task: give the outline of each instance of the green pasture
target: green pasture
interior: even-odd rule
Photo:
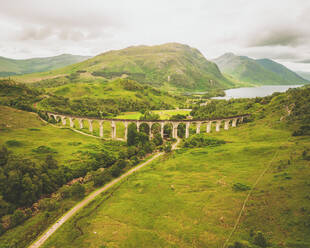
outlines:
[[[190,115],[190,110],[185,110],[179,109],[181,110],[154,110],[151,112],[159,115],[161,120],[166,120],[173,116],[178,114],[183,115]],[[132,119],[137,120],[143,115],[139,112],[125,112],[115,117],[118,119]]]
[[[36,114],[26,112],[2,106],[0,108],[0,145],[5,145],[16,154],[19,154],[31,158],[42,160],[48,153],[38,153],[34,151],[37,147],[44,146],[50,148],[50,153],[60,163],[83,162],[85,158],[84,154],[86,154],[91,151],[95,151],[104,146],[107,146],[104,140],[86,136],[73,131],[69,127],[69,121],[68,119],[65,127],[59,124],[57,128],[40,120]],[[109,123],[105,123],[104,128],[104,137],[109,138],[111,134]],[[93,123],[94,135],[99,135],[99,123]],[[118,127],[118,137],[124,137],[124,128]],[[86,133],[90,133],[88,129],[88,122],[84,121],[85,128],[82,130]],[[115,145],[109,143],[109,149],[120,149]],[[75,120],[76,127],[78,127],[78,122]]]
[[[262,231],[273,247],[308,247],[310,240],[310,230],[306,227],[310,208],[309,193],[309,182],[310,168],[309,161],[303,160],[301,154],[310,144],[309,138],[291,138],[291,132],[280,125],[276,128],[267,121],[261,120],[217,133],[213,130],[210,136],[226,140],[226,144],[212,148],[180,149],[154,162],[110,191],[103,194],[92,203],[65,224],[47,241],[43,247],[152,247],[221,247],[232,229],[248,191],[235,191],[232,186],[238,183],[251,187],[265,168],[271,163],[271,167],[256,188],[251,196],[240,224],[231,240],[251,240],[251,232]],[[306,246],[298,246],[301,240]]]

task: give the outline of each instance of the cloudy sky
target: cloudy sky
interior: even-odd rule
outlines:
[[[219,56],[227,51],[256,58],[261,58],[265,57],[274,59],[296,70],[310,71],[310,63],[300,63],[300,61],[310,60],[310,0],[152,0],[24,0],[2,0],[0,10],[0,56],[15,58],[23,58],[51,56],[67,53],[87,55],[95,55],[113,49],[118,49],[133,45],[151,45],[169,42],[180,42],[197,48],[209,59]]]

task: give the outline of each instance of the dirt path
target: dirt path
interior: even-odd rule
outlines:
[[[156,154],[152,157],[152,158],[126,172],[126,173],[115,179],[106,185],[90,194],[83,200],[70,210],[64,215],[55,223],[41,236],[31,245],[30,244],[29,248],[37,248],[41,246],[56,230],[78,211],[88,204],[89,203],[96,197],[103,192],[107,190],[122,180],[135,172],[139,170],[146,165],[150,163],[157,158],[164,154],[164,152],[160,152]],[[176,148],[180,141],[180,139],[178,139],[176,143],[172,145],[172,150],[176,149]]]

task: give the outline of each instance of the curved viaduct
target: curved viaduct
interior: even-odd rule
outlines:
[[[164,137],[164,127],[167,123],[172,125],[172,137],[177,139],[177,132],[179,124],[185,124],[185,138],[189,138],[189,129],[191,124],[196,124],[196,133],[200,133],[200,128],[202,124],[206,123],[206,132],[210,134],[212,127],[212,123],[215,123],[215,131],[218,132],[220,131],[221,124],[224,123],[224,130],[228,130],[231,122],[231,127],[236,127],[238,123],[242,123],[244,119],[249,116],[249,114],[220,118],[200,120],[194,120],[190,119],[184,120],[143,120],[121,119],[100,118],[84,117],[76,116],[59,114],[57,113],[47,112],[48,118],[53,118],[57,121],[61,120],[62,125],[66,125],[68,119],[71,128],[74,128],[75,126],[74,120],[78,120],[80,130],[84,127],[84,121],[88,121],[89,131],[93,133],[93,122],[97,121],[99,124],[99,136],[103,139],[103,122],[111,122],[111,138],[116,140],[116,123],[119,122],[124,124],[125,130],[124,139],[127,139],[128,128],[128,124],[133,123],[137,125],[137,131],[139,131],[140,125],[146,123],[149,127],[149,135],[152,139],[152,126],[157,123],[160,124],[160,130],[162,138]]]

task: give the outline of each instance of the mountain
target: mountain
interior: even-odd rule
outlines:
[[[302,77],[308,80],[310,80],[310,72],[298,71],[296,71],[297,74]]]
[[[298,84],[309,83],[309,82],[284,66],[280,64],[269,59],[254,59],[244,56],[238,56],[231,53],[227,53],[213,60],[219,67],[221,71],[241,81],[260,85],[264,85],[273,84],[277,85]]]
[[[292,82],[297,83],[300,81],[304,83],[306,81],[304,77],[299,76],[296,72],[292,71],[283,65],[272,60],[268,59],[257,59],[256,61],[262,66],[266,69],[271,71],[279,75],[289,83]]]
[[[85,69],[95,76],[101,76],[109,79],[114,77],[127,76],[139,82],[144,83],[159,87],[166,85],[169,87],[191,89],[225,88],[232,83],[222,75],[216,64],[208,60],[201,54],[199,50],[183,44],[175,43],[167,43],[167,44],[152,46],[136,46],[130,47],[120,50],[107,52],[97,56],[87,61],[80,69]]]
[[[48,72],[37,75],[29,76],[23,78],[26,82],[37,81],[36,78],[45,79],[57,78],[59,76],[75,78],[79,82],[87,81],[92,82],[103,80],[109,81],[114,79],[127,77],[140,83],[167,90],[181,90],[185,89],[196,90],[206,90],[212,88],[227,88],[235,84],[224,77],[215,63],[207,60],[198,50],[187,45],[176,43],[167,43],[167,44],[152,46],[134,46],[119,50],[114,50],[106,52],[80,63],[72,65],[66,67],[52,72]],[[62,82],[67,79],[58,78]],[[21,82],[22,78],[17,79]]]
[[[47,71],[59,68],[79,62],[91,58],[87,56],[83,56],[67,54],[62,54],[62,55],[51,57],[35,58],[18,60],[2,57],[0,57],[0,76],[4,77],[13,75],[26,74],[30,73]]]

